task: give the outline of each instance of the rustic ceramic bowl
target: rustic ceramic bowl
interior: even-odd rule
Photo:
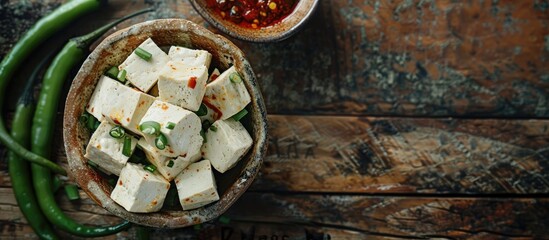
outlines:
[[[228,209],[250,185],[260,168],[266,149],[267,123],[264,102],[250,64],[238,48],[224,37],[212,33],[204,28],[189,21],[178,19],[165,19],[145,22],[119,31],[106,38],[99,45],[89,56],[80,69],[71,86],[66,102],[64,116],[64,142],[69,164],[69,174],[93,200],[111,213],[135,223],[148,226],[166,228],[177,228],[200,223],[216,218]],[[83,113],[86,105],[90,99],[100,75],[111,66],[119,65],[142,42],[149,37],[160,46],[170,46],[175,45],[207,50],[212,54],[212,65],[224,70],[231,65],[235,66],[242,75],[247,88],[252,98],[252,102],[248,107],[249,113],[242,121],[254,140],[254,144],[246,156],[232,169],[223,174],[216,174],[216,179],[220,200],[198,209],[186,211],[179,209],[169,209],[163,208],[160,212],[143,214],[132,213],[127,211],[110,198],[110,194],[113,189],[102,175],[87,165],[87,161],[84,157],[85,147],[91,134],[78,120]]]
[[[283,40],[291,36],[300,30],[311,16],[318,4],[320,0],[299,0],[293,12],[277,24],[263,28],[254,29],[242,27],[229,20],[224,19],[211,8],[207,6],[207,0],[189,0],[198,13],[211,24],[232,37],[242,40],[253,42],[274,42]]]

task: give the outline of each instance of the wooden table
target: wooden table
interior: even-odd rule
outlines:
[[[378,0],[356,1],[322,0],[319,8],[303,30],[293,37],[280,43],[256,44],[233,40],[248,55],[262,88],[269,114],[270,146],[261,172],[252,186],[225,215],[232,220],[227,224],[215,221],[200,226],[173,230],[154,230],[154,236],[169,239],[354,239],[393,237],[398,238],[543,238],[549,236],[549,52],[549,4],[546,0],[503,1],[384,1]],[[203,21],[187,1],[125,1],[119,0],[95,14],[76,22],[62,35],[49,40],[46,48],[57,48],[69,37],[84,33],[108,21],[147,6],[157,7],[156,12],[124,23],[120,28],[147,19],[174,17],[187,18],[216,31]],[[0,53],[5,54],[22,33],[38,18],[58,5],[61,0],[28,1],[6,0],[0,4]],[[33,238],[32,232],[19,211],[11,190],[6,163],[2,158],[0,176],[0,238]],[[61,193],[58,200],[69,215],[86,224],[111,224],[121,221],[96,205],[82,193],[82,200],[72,204]],[[10,92],[11,106],[22,84],[14,84]],[[61,159],[64,154],[60,133],[55,144]],[[136,232],[131,230],[110,238],[131,238]],[[38,60],[30,59],[25,69],[30,69]]]

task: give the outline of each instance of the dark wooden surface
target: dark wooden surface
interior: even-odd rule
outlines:
[[[412,238],[535,239],[549,237],[549,2],[544,0],[456,1],[384,1],[378,0],[356,1],[321,0],[319,8],[303,30],[286,41],[268,44],[252,44],[232,39],[246,54],[255,70],[268,107],[270,128],[270,146],[260,174],[250,189],[225,215],[232,219],[228,224],[215,221],[196,227],[171,230],[151,229],[155,237],[165,239],[348,239]],[[38,56],[50,49],[59,47],[69,37],[84,33],[108,21],[144,7],[153,6],[158,9],[154,13],[125,22],[119,28],[148,19],[174,17],[186,18],[199,23],[214,31],[185,1],[114,1],[103,10],[75,23],[63,34],[49,40]],[[0,0],[0,55],[5,54],[22,33],[40,17],[59,5],[60,0],[38,1]],[[18,209],[12,191],[3,152],[0,148],[0,239],[35,238]],[[82,200],[73,204],[59,193],[59,201],[68,214],[84,224],[110,224],[121,221],[96,205],[82,193]],[[9,117],[22,84],[10,85],[8,110],[3,117]],[[32,57],[16,78],[22,80],[38,59]],[[133,229],[105,239],[126,239],[134,237],[136,231]],[[64,151],[60,134],[54,144],[63,165]]]

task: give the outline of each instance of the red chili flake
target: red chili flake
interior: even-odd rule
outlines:
[[[113,119],[114,123],[115,123],[119,125],[121,125],[120,121],[117,119],[115,118]]]
[[[213,116],[214,120],[217,120],[221,118],[223,114],[222,113],[216,106],[210,103],[208,98],[204,97],[203,102],[205,105],[213,111],[214,111],[214,115]]]
[[[197,77],[194,77],[194,76],[190,78],[188,82],[188,87],[192,89],[194,89],[196,86],[197,81]]]
[[[120,179],[119,181],[119,185],[123,185],[123,183]]]
[[[211,78],[211,82],[212,82],[217,79],[219,75],[217,74],[212,74]]]

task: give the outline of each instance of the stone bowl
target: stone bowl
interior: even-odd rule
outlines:
[[[213,26],[232,37],[242,40],[252,42],[274,42],[281,41],[288,38],[300,30],[311,16],[319,3],[319,0],[299,0],[292,13],[286,17],[280,22],[268,27],[255,29],[243,27],[227,19],[224,19],[206,4],[208,0],[190,0],[191,4],[200,15]]]
[[[65,105],[63,128],[64,143],[69,165],[69,174],[88,195],[91,199],[111,213],[122,218],[141,225],[163,228],[178,228],[205,222],[218,217],[226,211],[246,190],[250,185],[259,171],[266,151],[267,123],[265,106],[262,95],[251,66],[240,49],[224,37],[217,35],[194,23],[183,19],[163,19],[144,22],[116,32],[104,39],[86,59],[72,83]],[[233,64],[241,74],[252,100],[247,108],[249,112],[241,121],[253,138],[254,143],[250,150],[234,168],[222,174],[216,173],[216,180],[220,200],[197,209],[184,211],[181,207],[171,209],[164,207],[161,211],[153,213],[132,213],[127,211],[110,198],[110,194],[113,188],[108,182],[104,175],[87,165],[87,160],[84,156],[86,146],[91,134],[78,119],[84,113],[86,105],[90,99],[99,78],[110,66],[118,66],[142,42],[148,38],[152,38],[160,47],[175,45],[207,50],[212,54],[212,65],[223,71]]]

